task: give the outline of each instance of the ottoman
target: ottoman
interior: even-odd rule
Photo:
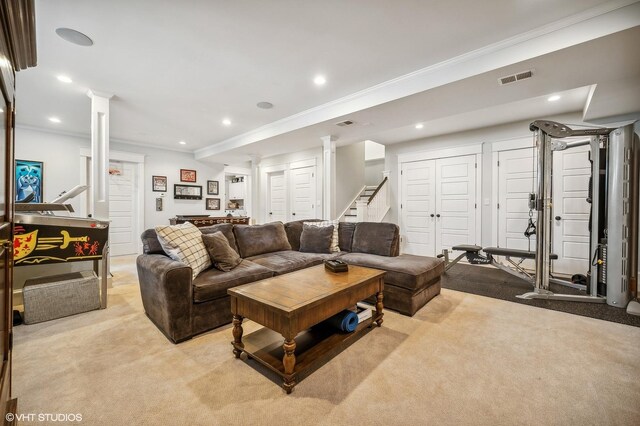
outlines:
[[[26,280],[23,288],[24,310],[24,324],[32,324],[94,310],[100,308],[100,297],[99,280],[93,271],[82,271],[59,275],[42,277]]]
[[[387,271],[385,276],[384,301],[385,308],[389,308],[405,315],[412,316],[431,299],[441,292],[440,279],[444,271],[444,261],[436,258],[404,254],[399,256],[392,257],[361,253],[348,253],[339,258],[350,264],[380,269]]]

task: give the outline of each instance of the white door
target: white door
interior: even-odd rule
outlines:
[[[524,148],[520,149],[499,152],[498,157],[499,161],[498,172],[498,247],[506,248],[535,251],[537,246],[535,236],[531,237],[530,242],[524,234],[530,217],[528,204],[529,194],[536,190],[535,183],[537,166],[534,162],[534,148]],[[534,268],[534,261],[527,261],[522,265],[527,268]],[[537,221],[537,213],[533,211],[532,221]]]
[[[435,159],[416,162],[404,163],[402,167],[401,186],[402,195],[401,208],[401,219],[403,239],[403,252],[409,254],[431,256],[435,256],[435,218],[436,208],[435,204],[436,198],[435,191],[436,187],[435,182]]]
[[[316,166],[311,166],[293,169],[290,172],[291,194],[291,220],[297,220],[312,219],[316,218],[315,202],[316,198],[316,177],[315,179]]]
[[[268,186],[267,193],[267,208],[266,217],[268,222],[279,221],[286,222],[287,218],[286,205],[286,197],[287,191],[284,171],[268,173],[267,182]]]
[[[553,272],[572,275],[578,273],[586,274],[589,268],[589,234],[588,225],[591,205],[587,202],[589,179],[591,175],[591,166],[589,160],[589,146],[585,146],[562,151],[554,152],[553,167],[554,174],[553,183],[554,200],[553,205],[553,250],[559,257],[553,264]]]
[[[111,172],[109,178],[109,214],[111,222],[109,229],[109,237],[110,253],[114,256],[132,254],[137,254],[138,233],[136,229],[135,223],[137,216],[135,195],[137,186],[137,164],[128,162],[110,162],[110,168]]]
[[[441,253],[443,249],[449,249],[453,246],[463,244],[476,244],[476,214],[477,210],[476,199],[476,155],[471,155],[439,159],[435,161],[435,179],[437,183],[435,205],[436,220],[435,237],[435,253]]]

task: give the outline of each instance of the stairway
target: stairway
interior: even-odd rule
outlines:
[[[369,201],[369,197],[376,191],[377,186],[366,186],[362,192],[361,192],[356,201],[354,201],[347,212],[344,216],[344,222],[357,222],[357,210],[356,203],[358,200],[365,201]]]

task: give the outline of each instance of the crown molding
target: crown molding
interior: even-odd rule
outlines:
[[[202,159],[283,134],[369,108],[503,67],[634,27],[640,25],[640,3],[635,0],[613,0],[577,14],[484,47],[418,70],[304,111],[236,136],[194,151],[195,159]]]

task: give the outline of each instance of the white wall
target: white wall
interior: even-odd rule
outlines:
[[[380,184],[382,180],[383,172],[385,169],[385,159],[383,158],[381,159],[369,160],[365,162],[365,184],[368,186],[376,186]]]
[[[389,179],[391,196],[391,209],[384,220],[390,222],[399,224],[398,215],[399,202],[398,197],[399,174],[398,167],[398,155],[403,154],[443,149],[483,143],[482,175],[482,193],[478,200],[482,210],[482,246],[490,246],[494,230],[492,226],[492,207],[491,203],[493,167],[491,144],[495,142],[521,138],[531,138],[533,145],[533,136],[529,129],[529,124],[540,117],[536,117],[528,120],[464,132],[444,135],[396,144],[386,145],[385,169],[390,171]],[[567,124],[582,124],[581,114],[576,113],[544,118]]]
[[[365,161],[369,161],[373,160],[384,159],[385,157],[385,145],[369,140],[364,141],[365,147]]]
[[[346,209],[360,192],[365,184],[365,142],[362,142],[354,144],[336,148],[336,214],[339,214]]]
[[[219,212],[205,210],[206,180],[218,180],[220,184],[220,195],[207,197],[221,198],[222,205],[225,198],[224,189],[224,166],[220,164],[203,163],[194,159],[193,154],[115,142],[110,143],[111,150],[145,155],[144,198],[144,229],[168,223],[169,218],[179,214],[208,214],[212,215],[223,214],[224,210]],[[51,200],[64,190],[67,190],[80,183],[80,150],[90,148],[90,139],[64,135],[17,127],[15,134],[16,158],[31,160],[44,161],[43,200]],[[203,186],[203,200],[173,200],[173,185],[180,182],[179,172],[180,168],[197,170],[197,185]],[[152,192],[152,175],[167,176],[168,184],[167,193]],[[162,195],[164,208],[162,212],[155,212],[155,199]],[[80,211],[79,196],[71,201],[76,212]]]

